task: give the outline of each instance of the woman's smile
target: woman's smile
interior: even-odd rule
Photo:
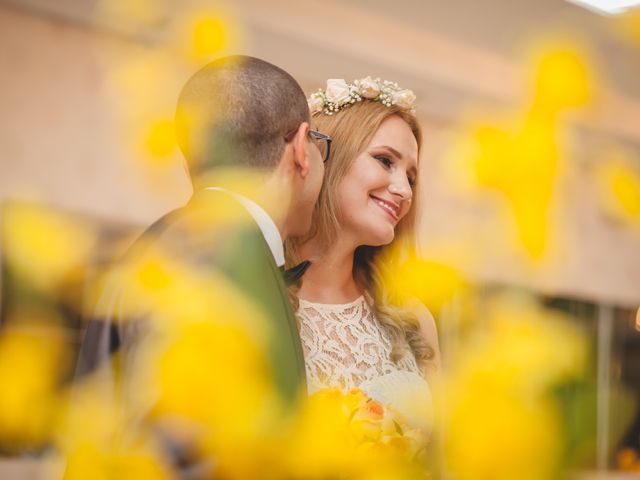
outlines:
[[[370,194],[370,197],[374,202],[377,206],[387,213],[394,221],[395,224],[399,219],[399,212],[400,208],[397,204],[393,202],[387,201],[379,197]]]

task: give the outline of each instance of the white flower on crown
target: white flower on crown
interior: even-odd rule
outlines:
[[[359,90],[360,94],[365,98],[370,99],[374,99],[379,95],[380,91],[380,87],[377,82],[373,80],[370,76],[368,76],[358,82]]]
[[[351,90],[349,86],[344,79],[328,79],[327,82],[327,86],[325,92],[326,99],[331,103],[340,106],[346,103],[350,100],[351,94]]]
[[[393,104],[397,105],[404,108],[412,108],[415,101],[416,97],[412,90],[404,89],[392,93],[392,100]]]
[[[308,104],[311,115],[312,114],[322,111],[325,105],[325,100],[323,95],[319,92],[318,92],[311,95],[308,100]]]

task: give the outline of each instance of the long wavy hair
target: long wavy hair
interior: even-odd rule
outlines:
[[[410,127],[420,150],[422,138],[421,130],[416,117],[405,109],[395,106],[388,107],[378,102],[364,100],[329,116],[322,113],[316,113],[312,119],[313,128],[329,135],[333,138],[331,154],[325,165],[325,174],[322,188],[313,213],[311,230],[306,236],[290,239],[285,242],[287,265],[291,266],[302,260],[299,256],[300,247],[313,238],[321,241],[322,245],[329,247],[340,233],[339,208],[337,195],[338,187],[358,155],[366,149],[374,134],[385,119],[394,115],[403,119]],[[390,273],[402,260],[403,255],[415,249],[415,227],[417,212],[419,184],[418,178],[411,208],[396,226],[394,240],[388,245],[375,247],[363,245],[357,248],[354,255],[353,274],[355,281],[366,293],[379,321],[388,332],[392,342],[392,361],[398,361],[405,353],[405,345],[408,344],[419,365],[423,367],[433,354],[433,350],[419,333],[419,323],[416,315],[403,308],[384,283]],[[290,294],[296,310],[298,306],[297,285],[290,288]]]

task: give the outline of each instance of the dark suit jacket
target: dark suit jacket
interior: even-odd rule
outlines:
[[[292,402],[305,387],[304,360],[296,322],[282,277],[264,237],[251,216],[227,191],[206,190],[197,193],[185,207],[169,213],[152,225],[136,242],[127,255],[128,259],[142,257],[151,248],[157,247],[185,266],[197,270],[200,274],[210,272],[221,273],[261,309],[271,328],[268,340],[268,354],[276,385],[284,400]],[[135,336],[122,329],[119,306],[128,293],[127,285],[122,283],[108,286],[101,299],[103,316],[90,322],[81,348],[78,369],[79,375],[86,374],[94,369],[114,352],[136,341]],[[223,368],[233,368],[232,364]]]

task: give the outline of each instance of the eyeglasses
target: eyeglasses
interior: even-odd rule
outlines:
[[[309,135],[314,143],[318,148],[322,156],[324,163],[328,160],[330,154],[331,148],[332,139],[330,136],[314,130],[309,130]]]
[[[330,136],[314,130],[309,129],[308,134],[312,142],[316,145],[319,150],[324,162],[328,160],[330,154],[332,138]],[[291,132],[284,137],[286,142],[290,142],[293,138],[297,132],[297,129]]]

